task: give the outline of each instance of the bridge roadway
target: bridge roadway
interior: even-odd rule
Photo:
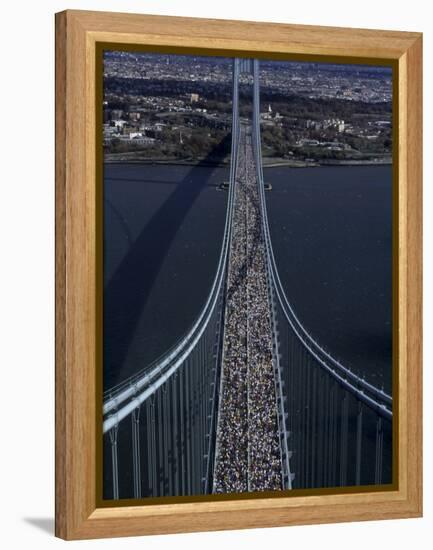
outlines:
[[[227,282],[223,345],[223,357],[220,396],[220,403],[216,439],[216,453],[212,492],[217,493],[275,490],[282,488],[281,469],[281,455],[279,443],[275,383],[273,366],[271,316],[266,269],[266,258],[259,198],[258,181],[252,145],[251,125],[242,124],[240,131],[240,143],[237,161],[234,209]]]

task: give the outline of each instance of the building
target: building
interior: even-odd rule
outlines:
[[[136,136],[131,138],[131,137],[122,136],[120,139],[122,143],[125,143],[129,145],[151,145],[156,141],[154,140],[156,139],[145,136],[141,136],[137,135]]]
[[[111,121],[115,128],[117,128],[121,130],[127,123],[126,121],[122,120],[116,120],[112,119],[112,121]]]
[[[123,110],[118,109],[115,109],[111,110],[111,120],[117,120],[122,119],[123,115]]]
[[[123,135],[129,135],[134,132],[136,132],[136,128],[132,127],[133,126],[129,126],[126,124],[124,125],[123,126],[122,131]]]
[[[130,112],[129,115],[129,119],[132,121],[138,121],[141,117],[141,113],[137,112]]]

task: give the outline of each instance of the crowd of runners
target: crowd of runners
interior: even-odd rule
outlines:
[[[272,333],[270,304],[267,281],[265,247],[262,228],[258,187],[250,128],[242,125],[236,175],[236,183],[228,275],[224,335],[222,386],[217,435],[216,459],[214,475],[214,492],[219,493],[276,490],[281,488],[281,460],[279,444],[272,348]]]

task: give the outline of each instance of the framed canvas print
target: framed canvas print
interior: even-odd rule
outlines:
[[[417,33],[364,30],[77,11],[56,14],[56,535],[73,539],[420,516],[422,511],[421,262],[422,36]]]

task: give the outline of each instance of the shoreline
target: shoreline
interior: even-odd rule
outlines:
[[[227,162],[218,162],[204,161],[200,159],[181,161],[183,160],[165,159],[132,159],[124,158],[122,159],[104,159],[104,164],[132,164],[155,165],[191,166],[218,167],[229,167],[231,163]]]
[[[297,161],[285,159],[263,159],[263,168],[285,167],[296,168],[310,168],[332,166],[379,166],[392,165],[392,158],[388,157],[383,159],[360,160],[350,159],[345,160],[331,159],[326,159],[322,161]],[[132,159],[125,158],[113,159],[109,158],[103,160],[104,164],[137,164],[148,165],[195,166],[227,168],[231,165],[229,161],[206,161],[201,159],[189,160],[165,159]]]

